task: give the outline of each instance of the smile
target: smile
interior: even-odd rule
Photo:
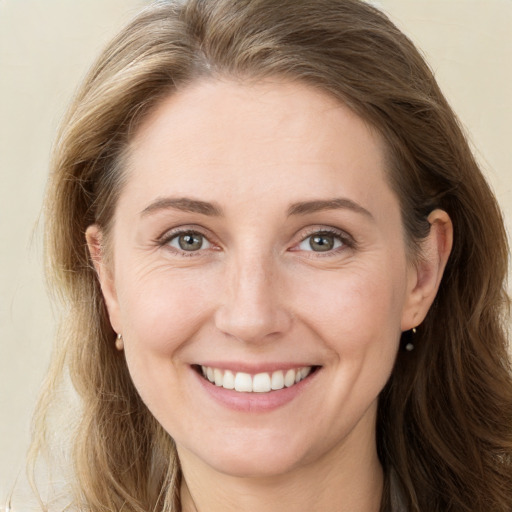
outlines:
[[[300,382],[309,376],[316,367],[311,366],[307,366],[294,369],[280,370],[260,373],[253,375],[243,372],[235,372],[207,366],[200,366],[201,372],[204,378],[218,387],[239,392],[248,393],[267,393],[285,388],[289,388]]]

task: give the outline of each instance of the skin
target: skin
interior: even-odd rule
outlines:
[[[387,181],[381,138],[348,108],[328,96],[305,85],[272,81],[250,84],[216,80],[200,82],[165,99],[141,127],[131,143],[127,179],[116,210],[111,242],[112,260],[103,257],[101,229],[93,224],[86,233],[114,330],[123,334],[126,360],[135,385],[147,406],[176,442],[184,476],[182,498],[184,511],[299,511],[326,510],[373,512],[379,510],[383,477],[376,451],[375,428],[378,395],[391,374],[401,332],[420,325],[435,297],[451,247],[452,227],[447,213],[437,210],[430,214],[431,229],[415,265],[408,256],[398,200]],[[207,361],[254,365],[298,363],[320,367],[292,400],[268,412],[235,411],[211,399],[191,365]],[[199,251],[180,250],[176,229],[199,232],[204,238]],[[310,243],[312,234],[321,232],[336,247],[320,253]],[[190,200],[206,202],[211,206],[195,205],[192,212]]]

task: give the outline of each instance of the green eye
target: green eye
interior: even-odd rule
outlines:
[[[203,249],[209,248],[211,245],[204,236],[198,233],[192,232],[186,232],[177,235],[172,238],[169,242],[170,246],[182,251],[191,252],[197,251]]]

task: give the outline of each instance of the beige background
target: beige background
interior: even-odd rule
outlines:
[[[24,455],[28,439],[30,415],[48,362],[54,328],[53,315],[45,292],[41,266],[41,228],[37,227],[47,172],[48,155],[58,122],[77,84],[105,42],[147,1],[135,0],[0,0],[0,348],[0,503],[16,475],[23,470]],[[506,215],[508,226],[512,225],[512,36],[512,0],[382,0],[375,3],[391,15],[395,21],[423,50],[434,70],[442,87],[468,131]]]

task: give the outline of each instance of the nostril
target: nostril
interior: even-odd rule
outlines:
[[[274,340],[279,336],[287,332],[292,324],[292,317],[285,309],[277,305],[273,304],[270,300],[265,304],[244,301],[240,300],[229,307],[224,306],[217,311],[215,317],[215,324],[218,330],[228,336],[245,343],[255,343]]]

